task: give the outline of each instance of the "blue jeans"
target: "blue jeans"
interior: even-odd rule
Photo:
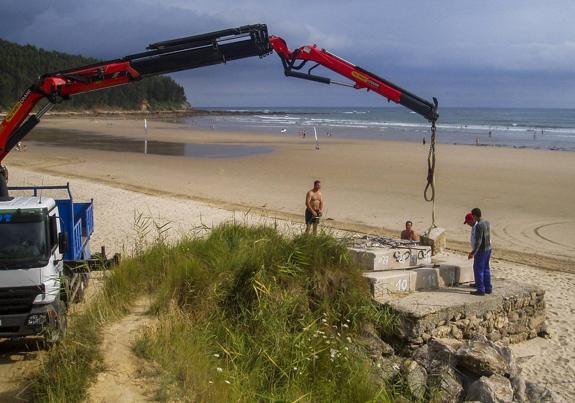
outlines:
[[[477,252],[474,257],[473,269],[474,269],[475,286],[478,292],[489,292],[492,290],[491,275],[489,264],[491,254],[491,250],[487,250],[482,252]]]

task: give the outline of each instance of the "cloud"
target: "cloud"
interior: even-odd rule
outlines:
[[[537,97],[527,99],[525,94],[538,92],[545,95],[544,107],[551,99],[554,105],[572,106],[575,96],[566,90],[575,79],[575,23],[575,2],[568,0],[539,1],[529,0],[485,1],[458,0],[350,1],[334,0],[305,1],[207,0],[167,0],[160,2],[150,0],[100,1],[44,0],[4,0],[0,5],[0,37],[21,43],[29,43],[45,48],[101,58],[114,58],[143,50],[148,43],[251,23],[267,23],[271,33],[284,37],[291,48],[315,43],[422,96],[441,96],[445,104],[485,102],[489,94],[499,94],[509,105],[536,104]],[[284,78],[277,58],[269,57],[262,60],[243,61],[181,73],[174,76],[183,84],[192,103],[240,105],[295,104],[305,101],[314,103],[361,104],[368,102],[377,105],[382,102],[379,98],[304,82]]]

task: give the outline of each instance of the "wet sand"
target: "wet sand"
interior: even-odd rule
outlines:
[[[305,193],[316,178],[322,180],[326,203],[325,222],[336,227],[390,234],[400,231],[405,220],[412,220],[417,231],[424,231],[431,222],[431,205],[422,199],[427,176],[427,147],[420,144],[375,140],[361,140],[320,137],[320,150],[315,150],[313,137],[303,140],[294,133],[269,135],[201,130],[174,123],[155,121],[149,122],[149,140],[165,142],[271,148],[274,152],[227,158],[202,158],[139,154],[122,150],[108,151],[84,148],[77,138],[83,134],[122,137],[143,144],[143,121],[88,119],[48,119],[36,129],[45,138],[43,143],[27,141],[27,152],[13,152],[6,161],[9,165],[69,177],[84,178],[146,193],[206,201],[216,206],[264,212],[275,216],[302,219]],[[460,250],[467,250],[468,228],[462,224],[465,213],[473,207],[480,207],[492,225],[495,256],[557,270],[573,270],[575,257],[575,215],[572,208],[575,202],[575,153],[554,151],[439,145],[437,152],[437,195],[436,210],[437,224],[447,229],[451,247]],[[45,143],[57,132],[57,144],[50,146]]]

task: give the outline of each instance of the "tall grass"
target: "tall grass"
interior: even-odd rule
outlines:
[[[344,244],[327,235],[286,238],[270,227],[250,227],[227,224],[214,229],[208,238],[184,240],[173,248],[151,251],[153,258],[143,260],[142,270],[165,276],[159,284],[155,309],[161,318],[157,327],[148,330],[139,341],[137,350],[142,356],[157,361],[178,388],[173,392],[192,401],[252,401],[256,400],[305,401],[367,401],[381,393],[382,384],[374,379],[371,361],[355,347],[354,339],[368,323],[374,324],[382,332],[392,332],[393,318],[373,303],[366,282],[358,268],[351,264]]]
[[[138,294],[151,293],[156,296],[152,311],[158,315],[157,325],[145,330],[135,346],[136,353],[158,363],[163,370],[162,387],[156,398],[166,400],[209,401],[384,401],[392,399],[384,384],[378,379],[372,363],[355,341],[369,324],[382,333],[392,333],[396,318],[374,304],[360,269],[351,264],[345,245],[329,235],[285,237],[270,227],[224,224],[214,229],[208,236],[185,239],[172,246],[159,242],[141,254],[122,263],[107,280],[98,307],[106,321],[120,314]],[[97,352],[91,347],[74,351],[75,332],[63,344],[61,353],[53,353],[45,366],[47,377],[36,385],[36,396],[51,398],[53,389],[65,391],[53,396],[66,396],[67,390],[74,391],[74,396],[82,395],[59,378],[70,379],[67,367],[56,367],[60,362],[71,363],[71,358],[62,354],[84,357],[90,368],[97,359]],[[94,305],[85,315],[90,325],[77,326],[80,332],[89,332],[91,338],[98,340],[98,315]],[[53,382],[63,385],[54,389]]]

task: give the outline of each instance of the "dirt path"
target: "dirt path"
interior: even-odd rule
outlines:
[[[153,319],[146,315],[150,305],[150,298],[142,298],[135,303],[129,315],[106,327],[103,332],[103,339],[101,347],[105,369],[98,376],[96,381],[90,388],[88,392],[88,402],[94,403],[107,402],[137,402],[154,401],[153,397],[155,389],[149,378],[145,377],[142,370],[148,366],[145,361],[135,356],[132,350],[133,343],[139,331],[150,324]]]
[[[28,388],[28,384],[24,383],[27,375],[39,366],[40,362],[40,358],[45,352],[42,346],[42,339],[28,338],[17,340],[4,340],[0,341],[0,402],[4,402],[8,403],[29,401],[26,397],[26,391]]]

